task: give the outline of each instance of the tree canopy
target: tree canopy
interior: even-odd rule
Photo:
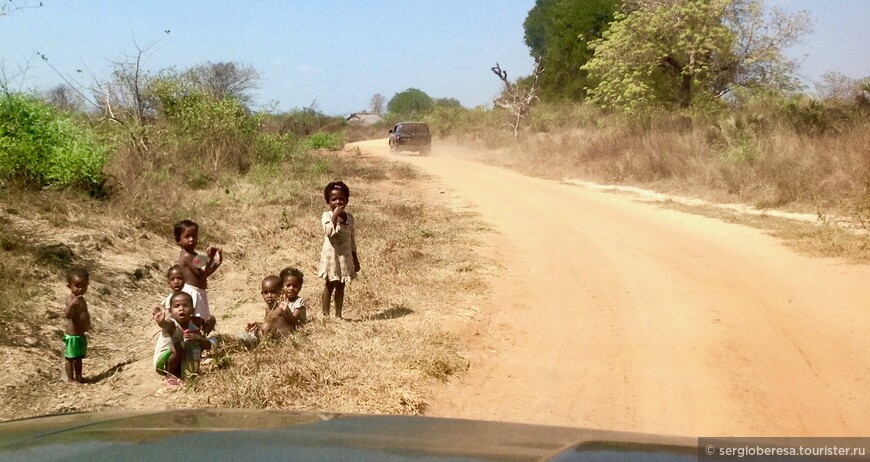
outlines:
[[[588,83],[586,73],[581,67],[593,56],[589,45],[590,41],[600,38],[611,22],[620,2],[619,0],[536,0],[535,6],[530,10],[524,23],[525,41],[530,50],[531,56],[541,63],[542,72],[540,77],[541,97],[547,99],[581,99],[585,96]]]
[[[410,88],[394,95],[387,104],[387,111],[404,117],[409,117],[413,118],[422,116],[424,113],[429,111],[434,105],[433,99],[427,94],[421,90],[414,88]]]
[[[214,63],[209,62],[193,67],[187,72],[187,76],[195,85],[208,93],[215,99],[234,98],[244,105],[252,104],[253,98],[252,91],[259,87],[260,73],[252,67],[230,62],[222,62]]]
[[[373,114],[383,115],[384,111],[385,103],[385,97],[379,93],[377,93],[372,96],[370,103],[370,110]]]
[[[463,107],[461,103],[458,99],[454,98],[435,98],[434,101],[434,106],[438,107],[449,108],[461,109]]]
[[[634,111],[649,107],[686,108],[701,105],[729,93],[737,87],[775,89],[794,88],[796,81],[791,74],[795,65],[781,54],[781,49],[795,42],[809,28],[806,13],[789,16],[774,8],[766,21],[760,0],[634,0],[628,4],[629,8],[615,16],[616,20],[600,39],[591,43],[595,55],[582,68],[587,71],[592,82],[590,94],[593,100],[606,107],[616,107]]]

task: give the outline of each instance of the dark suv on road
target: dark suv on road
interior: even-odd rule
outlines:
[[[431,138],[428,125],[424,123],[416,122],[400,122],[394,128],[390,130],[389,144],[391,153],[397,153],[403,150],[416,151],[423,155],[429,154],[431,150]]]

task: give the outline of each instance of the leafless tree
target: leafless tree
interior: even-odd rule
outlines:
[[[856,102],[862,106],[866,107],[870,107],[870,75],[861,80],[858,85],[858,92],[856,96]]]
[[[373,114],[383,115],[386,103],[385,97],[379,93],[377,93],[372,96],[370,104],[370,109]]]
[[[507,76],[507,72],[501,69],[498,63],[490,69],[502,80],[504,88],[501,95],[494,100],[494,104],[499,107],[506,109],[511,116],[512,120],[509,124],[513,129],[514,137],[518,137],[518,131],[522,120],[529,112],[532,105],[538,98],[536,94],[539,91],[538,82],[539,77],[543,70],[540,66],[540,61],[536,61],[532,75],[530,85],[521,85],[517,82],[511,82]]]
[[[96,80],[91,90],[96,98],[95,104],[101,109],[106,118],[114,122],[127,126],[132,124],[141,125],[155,113],[154,102],[146,96],[146,89],[152,77],[143,67],[143,62],[157,41],[143,47],[133,40],[136,52],[125,56],[112,62],[112,79],[101,81]]]
[[[841,73],[829,71],[822,74],[820,81],[815,82],[816,92],[820,100],[833,101],[846,103],[853,102],[860,91],[860,80],[853,79]]]
[[[82,96],[69,84],[59,84],[45,93],[44,97],[47,102],[58,109],[71,112],[83,110],[85,102]]]
[[[194,84],[217,99],[233,98],[245,105],[250,105],[254,99],[251,92],[259,87],[260,74],[252,67],[240,65],[233,62],[224,62],[214,63],[208,62],[190,69],[187,74]]]
[[[799,88],[799,82],[793,77],[797,62],[786,57],[781,51],[797,43],[812,30],[809,14],[805,11],[789,14],[777,7],[771,8],[766,15],[763,3],[759,0],[731,0],[725,11],[725,22],[735,34],[736,41],[732,58],[720,63],[721,76],[726,79],[733,79],[733,85],[745,87],[758,86],[791,90]],[[727,92],[732,85],[722,81],[719,94]]]
[[[26,73],[30,70],[31,66],[32,57],[25,59],[23,63],[17,62],[15,64],[15,69],[8,68],[4,62],[0,62],[0,90],[7,94],[14,91],[20,92],[23,90],[26,79]],[[15,89],[11,87],[15,85]]]
[[[134,38],[135,52],[114,61],[111,79],[101,81],[94,77],[94,83],[90,89],[95,100],[87,100],[99,109],[105,119],[123,126],[134,148],[141,156],[150,152],[146,126],[157,114],[155,98],[147,91],[154,77],[143,68],[144,60],[159,40],[155,41],[144,47],[139,45]]]

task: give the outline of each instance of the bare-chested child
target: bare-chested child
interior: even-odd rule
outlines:
[[[71,268],[67,274],[67,282],[70,292],[66,302],[65,313],[66,324],[63,338],[65,345],[64,355],[66,376],[69,383],[84,383],[82,372],[82,359],[86,356],[87,348],[86,332],[91,329],[91,322],[86,300],[84,296],[87,291],[89,283],[89,273],[83,268]]]
[[[182,364],[189,353],[188,349],[197,348],[201,351],[211,349],[211,343],[201,332],[192,320],[194,310],[192,297],[185,292],[177,291],[170,298],[169,317],[162,306],[156,306],[153,311],[154,320],[161,329],[161,333],[156,342],[153,360],[154,366],[158,373],[166,376],[165,381],[166,385],[174,387],[180,385],[182,374]],[[194,363],[191,369],[195,371],[198,370],[198,358],[193,358]]]
[[[222,249],[218,247],[208,246],[205,255],[197,254],[196,249],[198,242],[198,226],[195,222],[188,220],[182,220],[174,225],[174,234],[176,241],[181,248],[178,264],[181,268],[184,281],[182,291],[191,295],[196,316],[202,318],[202,331],[206,336],[215,328],[215,318],[211,315],[207,297],[208,277],[215,272],[222,263]]]
[[[261,293],[266,304],[264,323],[249,323],[246,328],[247,332],[255,335],[259,338],[263,338],[287,335],[306,321],[306,305],[304,299],[298,296],[303,282],[303,274],[295,268],[287,268],[278,276],[267,276],[261,283]]]

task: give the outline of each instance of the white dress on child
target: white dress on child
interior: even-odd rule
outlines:
[[[318,276],[329,281],[338,281],[345,283],[356,277],[352,253],[356,252],[356,247],[353,216],[350,212],[346,212],[347,222],[334,225],[332,221],[332,212],[328,211],[323,213],[321,220],[324,236],[324,241],[322,249]]]

